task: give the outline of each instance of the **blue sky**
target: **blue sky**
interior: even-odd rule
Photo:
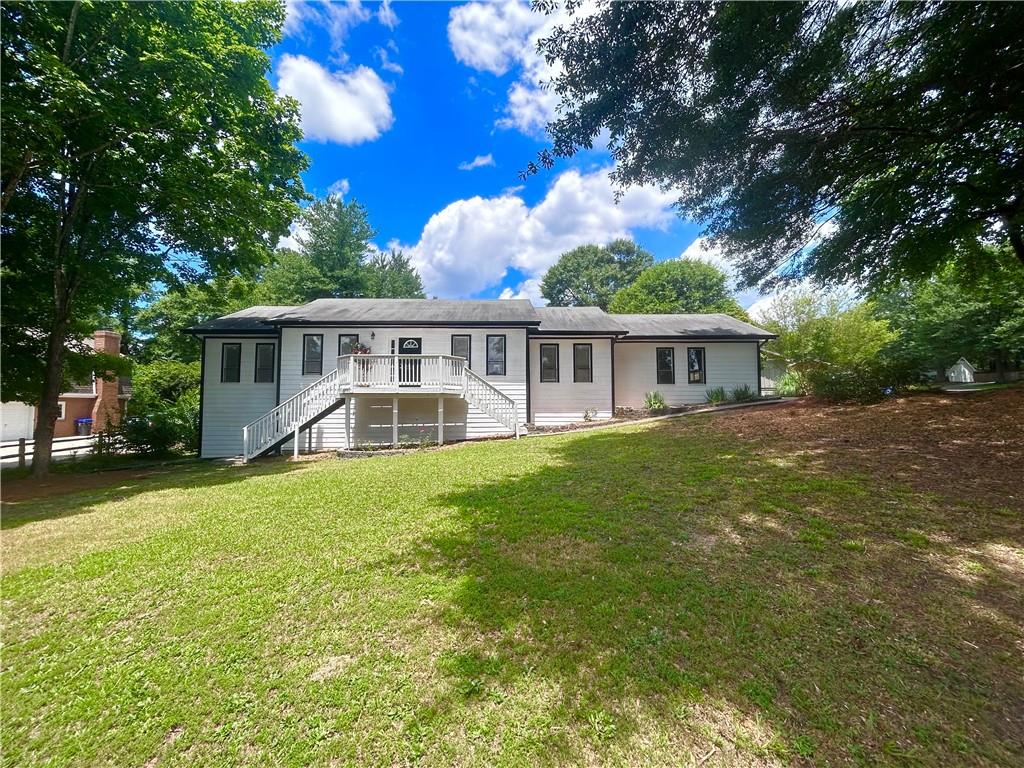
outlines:
[[[651,188],[631,189],[617,206],[607,176],[612,160],[605,151],[587,152],[523,183],[516,174],[546,144],[542,125],[554,112],[553,96],[536,84],[551,75],[533,44],[557,19],[531,12],[527,3],[345,2],[332,4],[289,0],[284,40],[272,50],[271,84],[300,100],[305,137],[301,147],[312,159],[304,180],[309,191],[320,196],[335,190],[366,205],[380,247],[402,247],[422,274],[428,295],[451,297],[525,296],[539,302],[538,280],[563,250],[588,242],[604,243],[618,236],[631,237],[661,260],[698,253],[717,261],[717,255],[701,250],[698,225],[679,218],[671,209],[672,194]],[[748,306],[758,295],[747,291],[740,300]]]

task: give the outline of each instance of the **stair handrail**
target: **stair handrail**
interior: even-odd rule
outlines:
[[[318,413],[324,410],[340,397],[342,373],[339,369],[335,368],[308,386],[243,427],[243,458],[247,460],[254,457]]]
[[[516,400],[499,389],[468,367],[463,366],[465,381],[464,379],[463,399],[469,400],[471,382],[475,383],[486,393],[487,397],[498,400],[504,408],[496,408],[475,392],[473,394],[475,406],[515,433],[515,437],[520,437],[520,427],[518,415],[518,404]],[[507,418],[510,412],[511,419]]]

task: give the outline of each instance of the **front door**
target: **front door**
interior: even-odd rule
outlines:
[[[400,386],[419,386],[421,382],[421,361],[417,359],[404,359],[400,358],[398,362],[399,382]],[[422,355],[422,338],[398,338],[398,355]]]

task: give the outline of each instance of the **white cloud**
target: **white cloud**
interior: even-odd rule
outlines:
[[[548,300],[542,297],[541,292],[541,278],[529,278],[518,285],[515,290],[508,287],[504,288],[498,298],[501,299],[528,299],[536,306],[543,306],[548,304]]]
[[[305,56],[285,54],[277,65],[278,92],[295,97],[301,103],[302,127],[306,139],[352,145],[374,140],[391,127],[393,118],[387,86],[372,69],[362,66],[348,72],[331,72]]]
[[[380,64],[381,69],[400,75],[404,74],[404,70],[402,66],[395,61],[391,60],[389,50],[398,53],[397,46],[392,39],[388,44],[387,48],[382,47],[378,47],[373,51]]]
[[[458,169],[464,171],[470,171],[482,167],[495,166],[495,162],[492,154],[488,153],[487,155],[478,155],[471,161],[464,161],[458,165]]]
[[[378,21],[383,25],[391,29],[398,25],[400,21],[393,9],[390,0],[383,0],[378,8],[377,17]]]
[[[537,41],[551,34],[556,26],[569,24],[572,18],[580,18],[595,12],[596,4],[584,1],[571,18],[562,7],[547,15],[531,11],[528,4],[514,0],[499,3],[472,2],[452,9],[449,15],[448,37],[450,46],[457,60],[477,70],[502,75],[513,69],[517,70],[517,79],[509,88],[504,113],[495,123],[500,128],[514,128],[527,135],[536,136],[556,114],[558,97],[546,86],[559,73],[537,51]]]
[[[286,0],[286,15],[283,31],[286,37],[305,37],[308,25],[326,28],[330,37],[332,49],[342,62],[347,58],[341,51],[350,30],[356,26],[371,19],[371,14],[359,0],[347,0],[347,2],[310,2],[306,0]]]
[[[337,180],[329,186],[327,191],[328,195],[336,195],[343,197],[348,194],[350,187],[350,183],[347,178],[343,178]]]
[[[449,13],[448,35],[450,46],[458,61],[480,71],[487,71],[499,76],[505,74],[523,55],[522,48],[529,35],[542,23],[544,17],[531,11],[528,5],[513,0],[502,3],[485,3],[473,2],[453,8]]]
[[[299,239],[307,237],[309,232],[299,223],[295,222],[290,227],[289,234],[278,241],[277,248],[286,248],[294,250],[300,250]]]
[[[530,279],[538,279],[564,251],[585,243],[606,243],[618,237],[627,237],[637,227],[665,227],[675,216],[670,206],[674,196],[651,187],[631,188],[617,205],[605,169],[587,175],[575,170],[565,171],[557,177],[542,200],[530,209],[520,197],[509,194],[491,198],[474,197],[455,201],[431,217],[416,244],[403,246],[422,278],[428,294],[453,297],[470,296],[499,283],[510,268],[520,271]],[[520,289],[529,292],[525,283]]]

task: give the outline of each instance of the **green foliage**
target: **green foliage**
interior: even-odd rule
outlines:
[[[302,253],[324,278],[321,287],[305,299],[353,297],[362,295],[364,285],[363,268],[363,257],[370,249],[372,239],[377,233],[369,223],[366,209],[357,200],[345,201],[340,195],[331,195],[325,198],[317,200],[302,211],[301,228],[305,231],[298,239]]]
[[[962,356],[981,368],[991,364],[998,369],[1009,367],[1024,354],[1024,274],[1008,248],[994,249],[980,260],[955,260],[945,264],[932,278],[900,284],[875,296],[875,312],[890,324],[897,336],[887,350],[888,355],[923,368],[933,368],[942,372]]]
[[[803,375],[812,394],[828,402],[839,403],[859,403],[864,404],[877,402],[922,380],[919,371],[902,363],[881,358],[875,358],[863,361],[856,366],[821,366],[808,369]]]
[[[654,412],[662,411],[667,409],[667,405],[663,395],[658,391],[650,391],[645,394],[644,399],[644,408],[649,411]]]
[[[804,376],[797,371],[786,371],[780,378],[777,384],[777,391],[779,395],[790,397],[806,395],[809,391],[809,386]]]
[[[541,283],[541,295],[549,301],[551,306],[597,306],[606,311],[615,293],[633,283],[642,272],[653,265],[653,256],[630,240],[618,239],[604,246],[584,245],[563,253],[557,262],[545,274]]]
[[[256,303],[254,282],[239,276],[213,278],[210,282],[182,285],[153,297],[147,305],[139,311],[135,321],[136,328],[144,340],[141,358],[144,362],[159,360],[173,360],[181,362],[193,362],[199,360],[200,344],[196,339],[186,333],[186,329],[199,325],[213,318],[237,311]]]
[[[791,370],[804,371],[829,365],[852,368],[879,355],[896,337],[886,321],[876,318],[871,302],[858,302],[851,295],[843,293],[826,294],[812,289],[792,289],[779,294],[762,313],[759,325],[779,336],[766,344],[767,349],[783,360]]]
[[[717,387],[709,388],[706,392],[707,401],[712,404],[719,404],[724,403],[728,400],[728,396],[724,387],[719,386]]]
[[[146,364],[135,366],[132,381],[133,392],[128,404],[128,412],[133,415],[146,415],[158,410],[162,410],[166,405],[176,403],[188,392],[198,392],[200,385],[200,365],[197,361],[187,363],[165,359]]]
[[[248,285],[249,295],[244,299],[246,307],[257,304],[289,306],[303,304],[331,293],[331,288],[326,277],[312,262],[306,255],[289,249],[278,249],[275,253],[272,261],[261,273],[254,284]]]
[[[199,0],[187,3],[21,2],[1,5],[3,122],[1,159],[4,328],[2,350],[8,387],[41,404],[36,431],[38,471],[45,472],[61,383],[66,376],[64,354],[67,341],[87,336],[89,319],[113,312],[142,285],[254,271],[267,260],[271,244],[286,233],[305,196],[300,177],[308,161],[295,145],[301,135],[297,102],[277,95],[265,77],[270,63],[265,50],[278,43],[285,10],[278,2],[227,3]]]
[[[732,389],[729,396],[730,400],[737,403],[750,402],[758,399],[757,392],[747,384],[742,384]]]
[[[705,232],[737,263],[743,281],[750,283],[811,275],[826,284],[865,280],[878,287],[897,277],[929,275],[954,251],[977,252],[981,239],[1013,245],[1018,259],[1024,260],[1024,79],[1020,75],[1020,31],[1024,26],[1024,5],[1017,3],[620,3],[603,0],[595,13],[577,13],[579,3],[565,3],[575,18],[555,29],[539,46],[557,72],[552,85],[560,100],[558,117],[547,127],[554,145],[538,159],[545,168],[606,136],[616,165],[612,177],[623,188],[639,183],[679,190],[679,213],[706,224]]]
[[[364,283],[363,296],[370,298],[425,298],[421,278],[402,251],[393,249],[388,253],[378,251],[372,253],[363,266]]]
[[[617,292],[610,303],[609,310],[615,313],[656,313],[669,314],[692,313],[718,313],[730,315],[745,321],[749,320],[748,316],[728,290],[726,274],[716,266],[702,260],[678,259],[661,262],[643,271],[633,283]]]

